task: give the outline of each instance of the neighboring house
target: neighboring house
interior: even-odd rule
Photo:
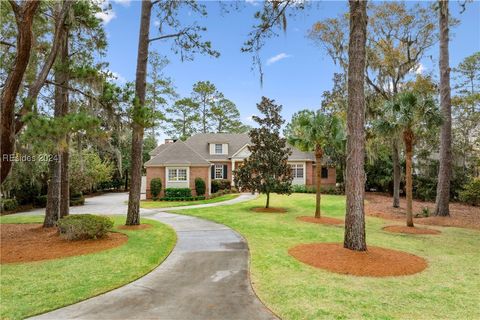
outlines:
[[[147,178],[147,198],[151,198],[150,189],[150,181],[154,178],[160,178],[162,182],[162,197],[164,188],[192,188],[192,194],[195,195],[195,178],[203,178],[207,186],[207,196],[210,195],[211,181],[215,179],[225,179],[230,180],[233,186],[233,172],[250,154],[248,147],[251,138],[246,134],[196,134],[185,141],[168,139],[163,143],[150,152],[151,159],[145,163]],[[294,177],[293,184],[315,186],[315,159],[312,152],[303,152],[294,147],[290,146],[292,153],[288,161],[292,168],[292,172]],[[322,186],[329,187],[335,186],[336,180],[336,174],[335,167],[324,165],[322,169]]]

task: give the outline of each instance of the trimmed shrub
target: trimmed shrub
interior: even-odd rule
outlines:
[[[34,202],[34,206],[40,208],[45,208],[47,203],[47,195],[41,195],[36,197]]]
[[[72,194],[70,197],[69,205],[72,206],[79,206],[84,205],[85,199],[82,193],[80,192],[79,192]]]
[[[469,204],[475,206],[480,206],[480,179],[475,179],[470,182],[464,186],[464,190],[460,192],[459,197],[461,201]]]
[[[200,178],[196,178],[195,181],[195,185],[196,193],[198,196],[202,196],[205,195],[206,189],[206,185],[204,180]]]
[[[69,204],[71,206],[79,206],[84,205],[85,201],[85,198],[83,197],[79,198],[76,198],[70,199]]]
[[[188,188],[166,188],[165,191],[165,197],[168,198],[188,198],[192,197],[191,190]]]
[[[316,191],[314,187],[311,187],[303,185],[292,185],[292,192],[295,193],[315,193]]]
[[[18,204],[21,205],[26,205],[34,203],[37,196],[43,194],[41,193],[46,193],[46,189],[42,191],[42,188],[38,186],[32,185],[29,183],[23,183],[17,188],[13,189],[11,193],[10,194],[11,198],[15,198]]]
[[[15,210],[18,206],[17,200],[15,199],[0,199],[0,203],[1,211],[10,211]]]
[[[88,214],[83,214],[81,215],[70,215],[60,219],[58,222],[58,227],[61,237],[68,240],[81,240],[103,238],[112,228],[114,223],[110,218]]]
[[[162,182],[160,178],[155,178],[151,180],[150,185],[150,191],[154,199],[158,198],[158,197],[160,194],[162,186]]]
[[[72,199],[76,199],[81,198],[83,197],[83,193],[81,192],[78,192],[70,194],[70,198]]]
[[[235,189],[231,188],[233,189],[228,189],[220,190],[216,192],[211,194],[210,197],[210,198],[214,198],[228,194],[235,193],[239,192],[237,191],[239,190]]]
[[[316,189],[314,186],[296,185],[292,185],[292,192],[295,193],[316,193]],[[329,186],[331,187],[322,187],[321,189],[321,194],[338,195],[343,194],[343,191],[339,188]]]
[[[231,188],[231,181],[226,179],[215,179],[217,180],[212,180],[211,185],[211,192],[214,193],[215,193],[221,190],[230,190]]]
[[[198,196],[194,197],[180,197],[182,198],[174,197],[164,197],[158,200],[163,201],[192,201],[201,200],[205,200],[205,196]]]

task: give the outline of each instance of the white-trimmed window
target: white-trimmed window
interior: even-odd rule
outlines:
[[[168,171],[168,181],[175,182],[186,182],[187,180],[187,169],[178,168],[172,169],[169,168]]]
[[[214,168],[215,176],[214,174],[215,179],[223,179],[224,175],[224,166],[220,164],[216,164]]]
[[[223,144],[215,144],[215,154],[223,154]]]
[[[290,164],[292,172],[292,175],[294,179],[303,179],[304,177],[304,168],[303,164]]]

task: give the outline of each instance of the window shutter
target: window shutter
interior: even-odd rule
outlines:
[[[223,154],[228,155],[228,144],[223,144],[222,148]]]
[[[215,166],[211,166],[211,179],[215,179]]]
[[[223,165],[223,178],[226,179],[227,179],[228,175],[227,169],[228,171],[228,167],[227,165]]]
[[[211,155],[215,153],[215,144],[211,143],[209,145],[209,150]]]
[[[322,167],[321,174],[321,178],[323,179],[327,179],[328,177],[328,168],[324,167]]]

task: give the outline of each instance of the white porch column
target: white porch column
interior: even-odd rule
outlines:
[[[212,195],[211,194],[211,174],[212,166],[211,164],[208,168],[208,180],[207,178],[208,182],[207,184],[208,196]]]
[[[231,162],[231,173],[232,171],[231,180],[231,186],[234,187],[235,185],[234,180],[233,173],[235,166],[235,161],[232,157]]]

